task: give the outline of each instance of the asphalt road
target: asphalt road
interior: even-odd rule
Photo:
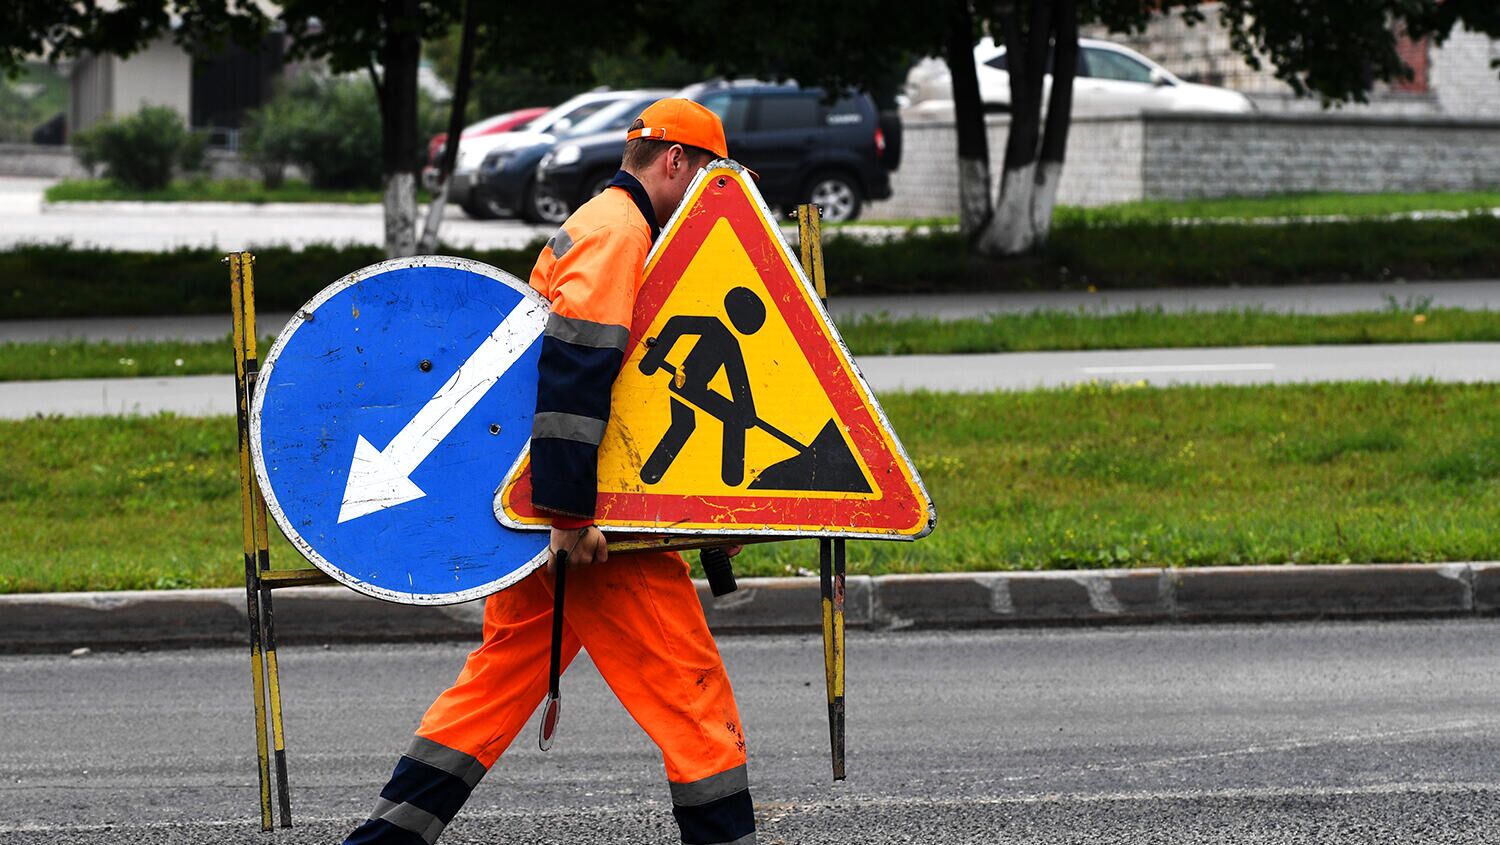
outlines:
[[[1183,384],[1280,384],[1327,381],[1430,379],[1449,382],[1500,382],[1500,344],[1410,344],[1382,345],[1154,350],[957,355],[865,356],[858,359],[861,369],[875,391],[920,390],[971,392],[1058,387],[1088,382],[1164,385]],[[170,412],[185,415],[222,415],[235,413],[233,381],[231,376],[193,376],[189,377],[0,382],[0,419],[18,419],[39,414],[76,416]]]
[[[1495,620],[878,634],[852,632],[849,662],[849,781],[834,785],[829,779],[820,640],[815,637],[730,637],[721,644],[737,688],[750,745],[752,784],[764,843],[1480,843],[1500,840],[1500,674],[1494,671],[1500,628]],[[239,650],[0,658],[0,839],[8,843],[260,843],[258,823],[246,660]],[[529,729],[483,783],[442,841],[476,843],[676,842],[657,754],[585,661],[564,682],[565,715],[558,746],[542,755]],[[280,843],[336,842],[368,809],[426,704],[455,675],[466,650],[458,645],[282,650],[296,828],[273,838]]]

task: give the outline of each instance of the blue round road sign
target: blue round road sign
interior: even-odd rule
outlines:
[[[506,529],[494,519],[491,498],[529,439],[535,405],[537,362],[549,304],[526,285],[496,268],[460,258],[425,256],[387,261],[350,274],[318,294],[285,327],[262,364],[249,424],[255,468],[270,513],[287,537],[315,566],[356,591],[403,604],[446,604],[481,597],[515,583],[546,560],[547,534]]]

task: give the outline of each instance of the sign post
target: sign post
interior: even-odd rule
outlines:
[[[271,590],[273,584],[266,578],[270,570],[266,508],[251,467],[248,416],[258,370],[254,299],[254,256],[248,252],[236,252],[224,258],[230,268],[239,460],[240,464],[242,533],[251,652],[251,667],[257,749],[262,830],[272,830],[270,758],[274,756],[277,800],[282,828],[292,827],[287,764]],[[284,583],[298,583],[296,574]]]
[[[826,684],[830,737],[832,772],[835,781],[845,779],[845,614],[846,558],[845,538],[824,538],[819,541],[820,584]],[[800,256],[805,273],[812,281],[819,298],[826,306],[827,294],[821,235],[821,210],[817,205],[803,204],[797,208]]]

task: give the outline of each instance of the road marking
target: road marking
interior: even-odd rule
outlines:
[[[1274,363],[1226,363],[1224,364],[1184,364],[1162,365],[1134,365],[1081,367],[1081,371],[1088,374],[1128,374],[1190,372],[1225,372],[1268,371],[1277,369]]]

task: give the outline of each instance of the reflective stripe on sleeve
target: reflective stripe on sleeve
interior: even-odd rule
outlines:
[[[613,348],[623,352],[629,339],[629,329],[623,326],[596,322],[580,318],[566,317],[554,312],[549,315],[545,335],[567,343],[594,348]]]
[[[673,803],[677,806],[697,806],[709,803],[748,789],[748,778],[746,764],[691,783],[669,783]]]
[[[473,756],[417,735],[404,755],[449,774],[461,780],[471,789],[478,784],[487,771],[483,764]]]
[[[434,844],[446,826],[444,822],[436,816],[409,803],[398,803],[382,798],[377,800],[371,819],[383,820],[395,826],[420,836],[428,845]]]
[[[554,438],[574,441],[596,446],[601,442],[606,425],[605,421],[581,415],[558,412],[537,412],[534,417],[532,438]]]
[[[573,246],[573,239],[565,229],[559,228],[555,234],[548,240],[547,245],[551,248],[554,258],[559,259],[563,257]]]

